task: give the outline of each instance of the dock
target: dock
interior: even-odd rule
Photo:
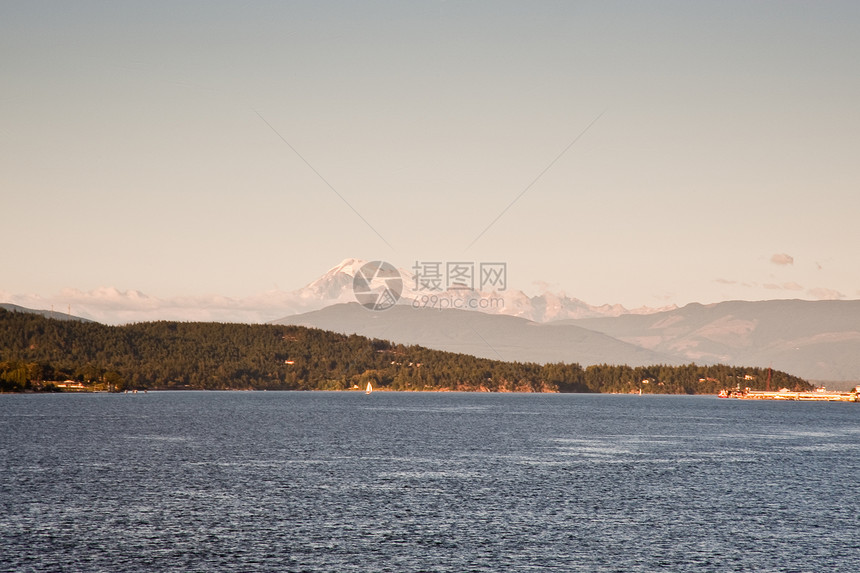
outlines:
[[[792,391],[785,388],[778,391],[772,391],[752,390],[748,388],[742,389],[722,390],[718,397],[753,400],[779,400],[802,401],[825,401],[848,402],[860,402],[860,385],[849,392],[828,391],[823,388],[819,388],[813,391]]]

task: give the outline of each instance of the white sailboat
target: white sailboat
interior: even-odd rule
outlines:
[[[370,394],[373,390],[373,388],[371,382],[368,382],[366,389],[366,394]]]

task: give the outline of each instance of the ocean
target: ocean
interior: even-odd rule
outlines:
[[[310,392],[154,392],[133,394],[0,395],[0,571],[124,571],[455,572],[550,571],[615,572],[860,572],[860,404],[721,400],[710,396],[627,396],[571,394],[521,394]]]

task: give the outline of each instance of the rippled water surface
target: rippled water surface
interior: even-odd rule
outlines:
[[[480,394],[175,392],[128,395],[0,395],[0,571],[581,571],[588,572],[713,571],[860,572],[860,404],[717,400],[711,397]]]

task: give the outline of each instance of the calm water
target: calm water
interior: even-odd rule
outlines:
[[[584,571],[588,572],[687,571],[860,571],[860,404],[747,402],[703,397],[357,393],[225,393],[179,392],[129,395],[0,395],[0,569],[10,571]]]

